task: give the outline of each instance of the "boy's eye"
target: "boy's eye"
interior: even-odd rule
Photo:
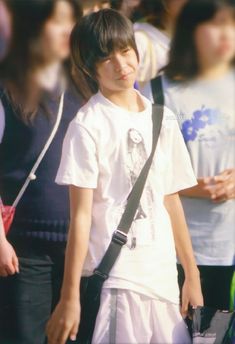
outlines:
[[[128,53],[130,50],[129,46],[128,48],[123,49],[122,52],[123,53]]]
[[[110,61],[111,57],[110,59],[110,56],[106,56],[108,57],[104,57],[101,62],[105,62]]]

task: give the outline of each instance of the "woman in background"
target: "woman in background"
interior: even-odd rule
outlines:
[[[110,5],[108,0],[81,0],[80,2],[82,6],[83,11],[83,15],[87,15],[93,12],[96,12],[103,8],[108,8]]]
[[[5,0],[0,0],[0,60],[4,57],[6,53],[8,48],[8,44],[10,39],[11,33],[11,15],[9,9]]]
[[[229,309],[230,289],[235,263],[235,232],[234,228],[235,216],[235,75],[235,23],[234,9],[228,1],[214,0],[196,0],[186,4],[179,18],[170,53],[170,60],[165,70],[165,74],[162,79],[163,84],[165,104],[176,113],[186,145],[190,154],[193,167],[198,180],[198,185],[189,189],[180,192],[183,205],[192,240],[195,254],[200,272],[205,305],[220,309]],[[182,285],[183,274],[180,268],[180,280]]]
[[[178,16],[183,6],[187,0],[142,0],[142,1],[138,9],[142,15],[142,21],[134,23],[135,36],[140,57],[139,72],[137,78],[141,89],[149,80],[157,76],[159,70],[167,64],[171,38],[174,31],[175,24]]]
[[[45,344],[45,325],[59,297],[63,273],[64,256],[69,218],[69,199],[67,187],[57,187],[54,181],[60,158],[64,135],[69,124],[81,105],[81,97],[74,87],[64,66],[64,61],[69,57],[69,37],[74,24],[82,13],[75,0],[37,0],[25,1],[11,0],[9,4],[12,15],[12,39],[8,54],[0,64],[1,85],[0,92],[0,196],[5,205],[11,205],[19,192],[51,133],[56,121],[60,99],[65,83],[67,84],[61,121],[55,136],[36,173],[36,180],[31,181],[17,207],[14,220],[7,238],[4,232],[3,224],[0,217],[0,342],[11,344]]]
[[[137,20],[136,19],[136,16],[139,16],[137,9],[139,7],[141,0],[110,0],[111,8],[118,10],[121,13],[133,21]]]

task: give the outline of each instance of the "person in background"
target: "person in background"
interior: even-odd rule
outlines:
[[[11,15],[6,1],[4,0],[0,0],[0,61],[3,59],[7,52],[8,46],[10,40],[11,32]]]
[[[234,10],[229,1],[213,0],[199,0],[188,2],[180,14],[172,44],[169,61],[162,79],[164,94],[165,104],[176,113],[182,133],[190,155],[195,174],[198,180],[198,185],[180,192],[183,206],[190,232],[197,262],[200,272],[205,305],[219,309],[229,309],[231,283],[235,264],[235,231],[234,227],[235,219],[235,17]],[[183,281],[183,273],[180,267],[179,272],[180,285]],[[148,98],[153,99],[150,93]]]
[[[62,148],[63,139],[69,123],[74,117],[83,101],[69,77],[69,73],[64,64],[70,53],[69,38],[76,19],[81,17],[81,11],[74,0],[10,0],[9,4],[12,17],[12,34],[10,47],[7,55],[0,64],[0,196],[5,205],[11,205],[19,192],[51,133],[58,115],[58,109],[62,92],[65,86],[64,106],[61,120],[55,136],[41,163],[16,208],[15,219],[6,238],[1,217],[0,215],[0,343],[15,344],[44,344],[46,339],[45,332],[45,325],[55,305],[58,301],[63,274],[64,257],[69,219],[69,196],[67,187],[60,187],[54,183]]]
[[[142,19],[134,24],[135,36],[136,41],[140,58],[139,71],[137,77],[137,82],[138,80],[140,90],[153,78],[158,74],[159,70],[167,64],[171,38],[174,31],[175,24],[178,16],[183,6],[187,0],[142,0],[138,10],[142,15]]]
[[[81,0],[80,2],[82,6],[83,10],[83,15],[87,15],[93,12],[96,12],[103,8],[107,8],[111,5],[110,4],[108,0]]]
[[[141,0],[111,0],[110,2],[111,8],[112,8],[119,11],[121,13],[130,19],[134,22],[137,19],[138,15],[137,11],[136,10],[140,4]]]

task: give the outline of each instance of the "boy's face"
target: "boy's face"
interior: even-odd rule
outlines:
[[[97,79],[99,84],[99,88],[108,92],[123,91],[133,87],[136,77],[138,66],[138,60],[135,52],[133,48],[129,47],[122,50],[115,51],[109,56],[105,59],[97,64],[96,68],[97,74]]]

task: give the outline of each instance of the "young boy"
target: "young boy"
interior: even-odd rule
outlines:
[[[74,339],[78,331],[80,310],[79,295],[79,283],[81,276],[91,275],[101,260],[123,213],[128,195],[146,160],[150,154],[152,142],[152,110],[151,103],[137,92],[133,87],[138,67],[138,55],[131,24],[127,19],[114,10],[103,10],[83,18],[73,31],[71,40],[73,61],[78,71],[83,73],[82,83],[86,81],[95,94],[79,112],[75,120],[71,122],[64,143],[61,162],[56,181],[70,186],[71,218],[67,250],[64,279],[60,301],[47,327],[49,343],[65,343],[67,338]],[[183,292],[182,312],[186,314],[189,303],[194,306],[203,304],[198,274],[182,209],[177,191],[196,184],[189,158],[174,115],[165,107],[162,129],[155,156],[137,213],[128,236],[128,240],[103,287],[100,306],[93,337],[93,343],[144,344],[153,343],[176,344],[190,343],[186,327],[179,311],[179,294],[177,282],[176,259],[175,246],[179,258],[184,268],[186,277]]]

